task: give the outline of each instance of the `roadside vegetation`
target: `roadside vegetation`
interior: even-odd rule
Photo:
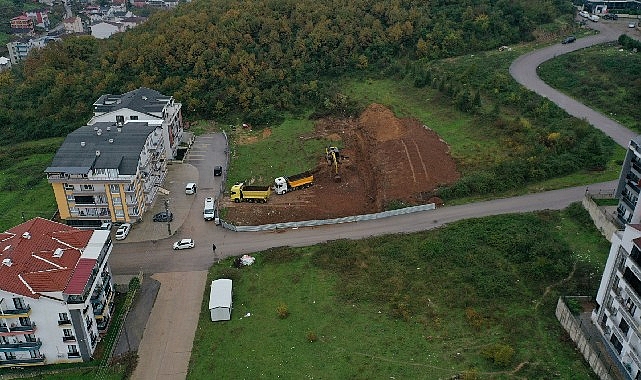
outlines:
[[[554,316],[556,301],[560,295],[593,295],[596,291],[610,246],[594,227],[586,211],[577,203],[562,211],[500,216],[456,222],[436,230],[415,234],[386,236],[356,241],[341,240],[305,248],[280,247],[255,254],[256,264],[238,269],[232,267],[232,257],[211,268],[208,280],[230,277],[234,282],[234,307],[231,322],[210,322],[208,309],[209,291],[205,291],[188,374],[188,379],[201,379],[213,373],[224,374],[226,378],[449,378],[460,373],[466,379],[495,378],[594,378]]]
[[[638,104],[641,97],[641,54],[634,53],[629,49],[622,48],[618,43],[613,43],[584,49],[560,56],[541,65],[538,71],[541,78],[552,86],[577,99],[588,106],[597,110],[627,127],[641,133],[641,109]]]

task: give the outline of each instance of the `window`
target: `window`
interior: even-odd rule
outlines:
[[[37,350],[29,350],[30,356],[33,359],[41,358],[41,355],[39,351]]]
[[[68,318],[68,314],[66,313],[59,313],[59,320],[62,321],[66,321],[70,320]]]
[[[121,198],[119,196],[116,196],[112,197],[112,203],[115,205],[121,205],[122,203]]]
[[[69,193],[66,197],[67,201],[70,202],[74,202],[75,198],[74,195],[70,194]]]
[[[138,120],[138,116],[136,115],[132,115],[131,117],[130,115],[130,120]]]
[[[64,183],[64,189],[67,190],[74,190],[74,185],[68,184],[69,183]]]
[[[94,189],[93,185],[89,184],[85,184],[81,185],[81,190],[86,191],[93,191]]]
[[[124,211],[122,209],[119,209],[115,210],[116,219],[117,218],[124,218]]]
[[[120,192],[120,185],[116,184],[110,184],[109,187],[111,193],[116,193],[116,194]]]
[[[77,346],[75,345],[68,345],[68,353],[71,354],[78,354]]]
[[[16,358],[15,353],[13,352],[5,352],[4,355],[6,360],[15,360]]]
[[[622,350],[622,345],[616,336],[617,335],[612,334],[610,341],[613,345],[618,354],[620,355]]]
[[[622,318],[619,324],[619,327],[624,334],[626,337],[629,330],[629,326],[627,322],[623,319]]]
[[[14,305],[16,309],[26,309],[26,306],[22,297],[15,297],[17,298],[13,298]]]
[[[26,342],[36,342],[36,339],[34,335],[32,334],[25,334],[24,337]]]
[[[65,329],[67,328],[63,329],[63,333],[65,337],[72,337],[73,335],[73,333],[71,329]]]
[[[124,124],[124,116],[122,115],[116,115],[116,122],[121,125]]]
[[[31,324],[30,318],[28,317],[20,317],[19,320],[20,325],[23,326],[30,326]]]

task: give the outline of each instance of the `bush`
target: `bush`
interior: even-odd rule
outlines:
[[[575,298],[567,298],[564,300],[566,305],[570,311],[573,315],[577,315],[582,311],[582,307],[580,301]]]
[[[288,307],[286,304],[282,303],[278,305],[278,306],[276,309],[277,314],[280,319],[285,319],[289,316],[289,312]]]
[[[308,342],[313,342],[317,341],[318,337],[316,333],[313,331],[308,331],[306,337]]]
[[[493,363],[503,367],[507,367],[512,362],[515,352],[511,346],[503,344],[497,343],[485,347],[481,350],[481,354],[484,358],[492,361]]]

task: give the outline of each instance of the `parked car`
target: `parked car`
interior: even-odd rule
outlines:
[[[584,11],[580,11],[579,14],[582,17],[587,18],[589,17],[589,13],[587,11],[583,10]]]
[[[215,166],[213,172],[214,176],[221,176],[222,174],[222,166]]]
[[[575,42],[576,41],[576,37],[574,36],[567,36],[566,38],[562,40],[562,44],[566,44]]]
[[[636,26],[637,25],[633,22],[630,22],[628,25],[629,28],[635,28]]]
[[[131,224],[129,223],[124,223],[120,226],[119,226],[116,232],[115,237],[116,240],[122,240],[126,238],[131,228]]]
[[[164,211],[158,213],[153,216],[153,221],[156,222],[169,222],[173,221],[173,213]]]
[[[607,13],[603,15],[602,14],[601,18],[607,20],[618,20],[618,15],[616,14]]]
[[[112,227],[112,223],[110,222],[103,222],[99,228],[99,230],[106,230],[111,231]]]
[[[600,18],[598,15],[595,15],[593,14],[589,16],[589,19],[594,22],[598,22]]]
[[[186,238],[176,242],[172,245],[174,250],[178,250],[194,248],[194,243],[193,239],[189,238]]]

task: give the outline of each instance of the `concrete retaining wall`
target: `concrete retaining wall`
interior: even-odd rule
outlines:
[[[612,220],[612,216],[608,215],[605,211],[596,204],[588,194],[583,198],[582,203],[583,207],[588,211],[595,225],[607,240],[611,242],[611,238],[614,233],[619,229]]]
[[[597,351],[590,345],[589,341],[584,334],[579,323],[565,304],[562,298],[558,299],[555,315],[564,329],[567,331],[571,338],[575,343],[577,348],[582,354],[596,375],[602,380],[614,380],[604,364],[601,360]]]

